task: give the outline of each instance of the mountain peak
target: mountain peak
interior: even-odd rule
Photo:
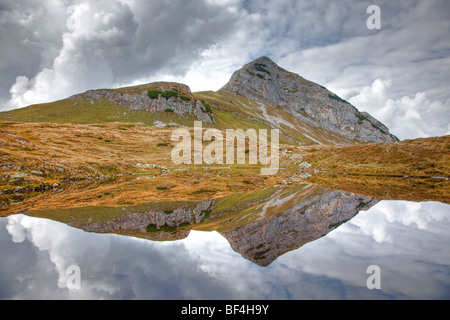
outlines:
[[[249,72],[253,75],[256,76],[259,74],[265,76],[269,75],[273,72],[277,72],[280,68],[273,60],[268,57],[264,56],[262,56],[246,64],[239,70],[236,72],[241,72],[245,71]]]
[[[308,83],[305,79],[280,67],[272,60],[266,56],[262,56],[245,65],[234,73],[229,81],[222,89],[253,99],[261,99],[269,101],[278,106],[282,106],[285,99],[284,91],[293,84],[298,83]]]
[[[273,60],[266,56],[262,56],[256,59],[249,63],[252,64],[258,64],[256,63],[264,64],[272,66],[278,66]]]
[[[339,135],[348,139],[361,142],[397,142],[398,138],[390,134],[388,128],[376,119],[367,113],[362,113],[349,103],[320,85],[305,79],[299,75],[288,71],[280,67],[268,57],[263,56],[245,65],[234,73],[229,81],[222,89],[248,98],[268,104],[275,108],[280,108],[302,122],[328,132]]]

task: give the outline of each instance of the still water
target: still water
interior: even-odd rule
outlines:
[[[158,210],[141,210],[101,223],[66,223],[20,214],[0,219],[0,299],[264,299],[450,299],[450,206],[439,202],[380,201],[375,199],[337,191],[313,190],[308,187],[288,193],[279,192],[259,203],[252,202],[252,210],[228,219],[222,228],[210,229],[198,227],[183,233],[161,238],[149,226],[173,225],[175,219],[184,226],[189,223],[181,217],[181,210],[164,211],[159,217]],[[108,226],[130,225],[131,221],[135,224],[132,228],[139,230],[138,222],[143,225],[148,238],[108,233]],[[213,204],[209,202],[189,207],[191,216],[195,216],[196,208],[200,206],[198,219],[204,223],[219,218],[220,214],[204,209]],[[367,272],[369,266],[379,266],[378,282],[381,288],[369,290],[366,282],[373,274]]]

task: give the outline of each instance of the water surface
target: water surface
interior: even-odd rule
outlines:
[[[31,215],[19,214],[0,219],[0,245],[2,256],[0,263],[0,299],[450,299],[450,214],[449,205],[437,202],[380,201],[371,197],[306,185],[297,188],[275,190],[234,203],[215,201],[166,205],[123,208],[123,214],[115,213],[98,222],[86,217],[90,209],[84,207],[80,221],[62,222]],[[380,267],[381,289],[369,290],[366,284],[368,277],[367,268],[373,265]],[[72,288],[69,284],[72,266],[80,268],[80,288]],[[70,216],[77,221],[77,213],[72,210]]]

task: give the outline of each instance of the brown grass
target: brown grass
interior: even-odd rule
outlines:
[[[305,182],[321,186],[325,188],[339,190],[373,197],[380,200],[401,200],[418,202],[429,201],[436,201],[450,204],[450,182],[440,179],[407,178],[385,177],[379,177],[363,176],[363,177],[326,174],[318,174],[308,178]]]
[[[445,136],[441,137],[411,140],[407,140],[397,143],[386,143],[370,144],[350,146],[317,146],[306,148],[300,148],[296,151],[305,155],[304,159],[312,164],[315,169],[326,171],[349,173],[356,173],[374,175],[390,175],[431,176],[450,176],[450,136]]]
[[[276,176],[262,177],[258,166],[250,167],[232,166],[228,170],[216,165],[214,170],[205,170],[201,166],[187,165],[176,167],[170,160],[172,144],[170,140],[172,128],[154,128],[133,124],[116,123],[88,125],[0,122],[0,190],[13,190],[18,186],[33,186],[45,183],[61,183],[61,188],[56,192],[37,193],[25,195],[13,195],[7,199],[0,193],[0,205],[13,202],[3,214],[8,214],[32,208],[64,208],[69,207],[134,205],[154,201],[199,201],[224,197],[238,193],[276,185],[282,185],[281,181],[290,177],[298,167],[289,155],[301,154],[302,160],[314,165],[310,170],[317,170],[366,175],[360,176],[321,174],[296,183],[309,183],[371,196],[376,198],[418,201],[440,201],[449,203],[449,181],[400,178],[391,179],[370,177],[374,175],[417,176],[450,176],[450,136],[420,139],[391,144],[370,144],[354,146],[323,146],[297,147],[286,145],[281,146],[281,151],[290,150],[289,154],[281,155],[280,162],[282,167],[295,170],[280,170]],[[160,167],[182,170],[155,177],[162,170],[143,167],[138,164],[154,164]],[[139,174],[144,175],[109,180],[95,180],[102,175]],[[26,174],[26,180],[12,184],[9,177],[18,173]],[[64,179],[95,179],[77,183],[62,183]],[[43,174],[34,174],[31,170],[40,170]]]

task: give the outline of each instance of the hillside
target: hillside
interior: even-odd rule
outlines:
[[[192,96],[187,86],[175,83],[158,82],[139,86],[116,89],[107,89],[93,90],[58,101],[43,104],[33,105],[28,107],[7,112],[0,113],[0,120],[21,122],[44,123],[60,123],[83,124],[108,123],[117,122],[143,124],[149,126],[158,126],[158,123],[172,124],[183,126],[191,126],[194,120],[198,120],[197,113],[203,121],[211,122],[211,117],[207,113],[200,110],[202,106]],[[178,96],[167,99],[160,96],[156,99],[151,99],[148,92],[173,92]],[[145,106],[141,106],[144,100]],[[168,105],[169,101],[174,103]]]
[[[406,176],[419,177],[429,176],[440,177],[450,177],[450,136],[445,136],[441,137],[423,138],[411,140],[406,140],[396,143],[380,143],[350,146],[320,146],[304,148],[298,148],[298,152],[304,153],[304,160],[312,164],[312,166],[318,170],[339,173],[378,175]]]
[[[86,124],[120,122],[139,124],[155,127],[175,127],[180,126],[193,127],[193,120],[200,120],[206,126],[220,129],[275,128],[280,130],[283,143],[298,145],[334,144],[347,145],[372,142],[395,142],[399,140],[389,133],[389,129],[367,113],[360,112],[353,106],[325,88],[281,68],[268,58],[262,57],[250,63],[234,73],[229,82],[220,91],[192,93],[188,85],[166,82],[160,82],[125,88],[92,90],[58,101],[0,113],[0,121]]]
[[[317,186],[299,185],[291,187],[271,187],[240,193],[239,197],[235,195],[201,201],[163,201],[114,207],[102,206],[53,208],[48,206],[44,208],[35,202],[33,210],[27,211],[27,215],[59,221],[88,232],[105,233],[113,233],[160,241],[177,240],[186,238],[192,230],[220,232],[230,243],[232,248],[246,258],[261,266],[267,266],[282,254],[300,247],[323,236],[354,216],[360,211],[365,211],[378,202],[370,197],[325,189]],[[102,198],[110,198],[104,187],[102,194],[95,189],[89,190]],[[60,201],[70,200],[67,192],[64,197],[60,195]],[[79,197],[83,199],[83,193]]]

